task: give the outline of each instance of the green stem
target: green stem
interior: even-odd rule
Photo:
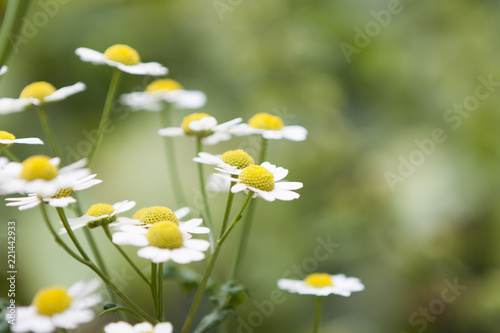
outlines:
[[[218,237],[221,237],[225,231],[226,230],[228,221],[234,196],[234,193],[231,192],[231,188],[230,186],[228,193],[228,197],[226,207],[220,233],[220,236]]]
[[[178,170],[177,165],[175,159],[176,155],[175,152],[174,139],[170,137],[165,137],[164,140],[165,144],[167,161],[167,165],[169,172],[170,180],[173,188],[176,201],[178,207],[183,207],[186,201],[183,193]],[[162,111],[160,116],[162,125],[162,129],[170,126],[170,107],[165,107]]]
[[[321,312],[322,306],[323,296],[316,296],[316,300],[315,311],[314,320],[313,333],[319,333],[320,324]]]
[[[234,257],[230,272],[230,280],[236,280],[239,273],[246,249],[252,225],[257,201],[254,200],[250,203],[243,227],[241,231],[240,236],[237,243],[239,245],[235,256]],[[259,164],[264,162],[267,151],[268,144],[268,140],[261,137],[261,147],[259,157]]]
[[[152,283],[149,280],[144,274],[134,263],[130,258],[123,250],[119,245],[115,244],[112,240],[112,236],[108,225],[104,225],[103,228],[106,235],[109,240],[113,245],[119,252],[123,257],[135,271],[148,285]]]
[[[4,153],[6,157],[8,157],[11,161],[20,162],[20,160],[11,152],[6,148],[5,148],[1,150],[0,151],[0,152]]]
[[[147,321],[154,324],[157,322],[146,313],[129,298],[120,291],[112,282],[90,259],[86,260],[86,259],[80,257],[67,246],[60,238],[53,228],[51,224],[44,206],[44,203],[40,205],[45,222],[49,230],[55,239],[56,243],[57,243],[71,256],[75,259],[95,272],[108,287],[129,306],[135,311],[137,317],[144,321]]]
[[[43,102],[37,108],[39,117],[42,125],[43,130],[48,141],[52,151],[55,156],[60,157],[62,158],[53,135],[53,133],[50,126]]]
[[[0,32],[0,67],[5,63],[11,48],[13,44],[18,40],[13,38],[24,38],[21,36],[17,36],[16,33],[20,25],[23,16],[26,10],[29,5],[29,0],[11,0],[7,2],[6,12],[2,24]],[[16,53],[19,50],[15,50]]]
[[[157,288],[158,284],[157,281],[158,275],[157,271],[158,269],[157,264],[156,264],[152,262],[151,265],[151,279],[150,288],[154,306],[156,319],[159,319],[159,315],[158,310],[159,309],[158,302],[158,297]]]
[[[158,319],[159,323],[164,321],[163,308],[163,263],[159,263],[158,266],[158,275],[157,282],[158,284],[157,289],[158,293],[157,297],[158,301]]]
[[[79,242],[70,226],[66,216],[63,208],[57,207],[56,209],[61,220],[70,238],[85,261],[90,261],[90,259]]]
[[[88,157],[88,167],[92,162],[96,152],[103,139],[104,131],[108,124],[110,114],[112,105],[116,95],[121,75],[121,71],[116,68],[113,73],[109,89],[107,94],[103,111],[99,125],[98,132],[98,136],[91,152]]]
[[[200,189],[202,194],[204,206],[205,214],[205,219],[207,227],[210,229],[209,236],[210,243],[212,254],[214,251],[214,246],[215,242],[213,225],[210,212],[207,195],[206,195],[204,175],[203,172],[203,163],[196,163],[198,167],[198,171],[200,183]],[[202,150],[202,138],[197,135],[196,142],[196,157]]]
[[[207,285],[208,280],[214,267],[215,263],[221,247],[231,231],[235,226],[242,218],[242,214],[244,210],[252,198],[254,193],[253,192],[249,192],[244,201],[238,212],[230,225],[221,237],[217,242],[214,251],[211,255],[209,259],[208,263],[201,281],[196,293],[187,318],[182,329],[182,333],[188,333],[198,307]]]

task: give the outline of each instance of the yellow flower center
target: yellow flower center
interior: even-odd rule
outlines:
[[[87,211],[86,214],[87,216],[98,217],[105,215],[109,216],[98,220],[88,222],[87,225],[89,228],[93,228],[113,222],[116,220],[116,215],[110,216],[115,210],[111,205],[103,203],[93,204]]]
[[[305,279],[305,284],[313,287],[320,288],[334,285],[331,278],[331,275],[324,273],[315,273],[308,275]]]
[[[117,62],[121,63],[128,66],[133,65],[137,65],[140,61],[140,57],[136,50],[126,45],[121,44],[117,44],[110,47],[106,50],[104,54],[107,59]]]
[[[189,124],[193,121],[196,121],[204,118],[211,117],[211,116],[205,113],[193,113],[193,114],[186,116],[183,120],[181,126],[185,133],[189,135],[193,135],[197,134],[198,135],[207,136],[212,134],[212,131],[193,131],[193,130],[189,128]]]
[[[133,214],[132,219],[135,219],[140,220],[144,213],[150,208],[147,207],[143,207],[145,208],[142,208],[138,210]]]
[[[154,206],[144,210],[144,211],[140,217],[140,221],[142,225],[150,224],[154,224],[160,222],[168,221],[174,223],[172,224],[178,225],[179,221],[172,210],[166,207],[160,206]]]
[[[66,289],[59,287],[51,287],[49,288],[45,288],[39,291],[35,296],[32,304],[36,307],[38,314],[42,315],[49,316],[63,312],[69,308],[73,299],[67,294]]]
[[[0,140],[15,140],[15,136],[12,134],[8,132],[4,131],[0,131]],[[5,144],[0,143],[0,150],[6,147],[9,147],[13,143]]]
[[[177,225],[172,222],[168,221],[159,222],[150,227],[146,236],[150,244],[155,247],[166,249],[173,249],[180,248],[183,243],[183,238],[182,234]]]
[[[252,165],[247,167],[242,171],[238,177],[239,180],[243,183],[254,188],[264,191],[272,191],[275,185],[273,172],[272,173],[265,168],[259,165]]]
[[[65,189],[61,189],[51,198],[60,198],[67,197],[71,196],[74,192],[73,188],[63,188]]]
[[[284,124],[281,118],[280,117],[271,115],[267,113],[259,113],[255,115],[250,119],[248,124],[252,127],[265,130],[279,130],[283,128]]]
[[[223,162],[231,166],[233,166],[239,169],[243,169],[249,166],[254,164],[254,161],[252,157],[242,149],[238,149],[236,150],[228,151],[222,154],[221,158]]]
[[[38,81],[40,82],[35,82],[30,84],[23,89],[20,95],[20,98],[35,98],[41,100],[39,101],[43,101],[45,97],[49,96],[50,95],[56,91],[55,87],[49,83],[44,81]]]
[[[46,156],[40,155],[36,155],[28,158],[23,162],[23,169],[19,177],[26,180],[31,181],[36,179],[40,179],[49,180],[53,179],[57,176],[58,172],[58,168],[55,166],[49,163],[50,158]]]
[[[183,89],[183,88],[177,81],[170,79],[158,79],[160,80],[156,80],[151,83],[146,87],[145,91],[149,92],[153,92],[157,91],[166,90],[170,91]]]

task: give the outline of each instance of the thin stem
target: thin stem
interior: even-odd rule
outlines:
[[[203,163],[196,163],[198,166],[198,171],[200,183],[200,189],[202,194],[204,206],[205,214],[205,219],[207,227],[210,229],[209,237],[212,254],[214,251],[214,246],[215,242],[213,225],[210,212],[207,195],[206,195],[204,175],[203,172]],[[196,157],[202,150],[202,138],[197,135],[196,142]]]
[[[103,228],[106,235],[109,240],[113,245],[119,252],[123,257],[135,271],[148,285],[151,283],[149,280],[144,274],[135,264],[119,245],[115,244],[112,240],[112,236],[108,225],[104,225]]]
[[[11,48],[14,44],[18,43],[18,38],[23,38],[17,35],[16,33],[21,23],[21,20],[26,10],[29,5],[30,0],[10,0],[7,4],[6,12],[3,20],[0,32],[0,67],[5,63]],[[18,52],[18,50],[16,49],[13,51]]]
[[[165,137],[164,139],[166,151],[167,165],[169,172],[170,180],[173,188],[176,201],[178,207],[183,207],[186,201],[184,195],[180,181],[179,173],[176,162],[175,158],[176,158],[175,150],[174,139],[170,137]],[[170,127],[170,109],[167,105],[162,111],[160,116],[161,120],[162,128]]]
[[[151,263],[151,280],[150,287],[154,306],[156,319],[159,319],[158,308],[159,308],[158,304],[158,300],[157,287],[158,286],[157,279],[158,278],[157,269],[158,269],[157,264],[153,263]]]
[[[63,208],[57,207],[56,209],[61,220],[64,226],[67,231],[69,236],[74,244],[81,255],[86,261],[90,261],[90,259],[83,248],[74,234],[68,221]]]
[[[159,322],[163,322],[164,321],[163,308],[163,263],[159,263],[158,266],[158,275],[157,282],[158,284],[157,289],[158,293],[157,297],[158,301],[158,314],[159,314],[158,318]]]
[[[200,302],[206,288],[207,283],[215,264],[218,255],[221,247],[231,231],[235,226],[242,218],[242,214],[244,210],[252,198],[254,192],[249,192],[244,201],[238,212],[234,218],[231,224],[217,242],[214,251],[211,255],[209,259],[208,263],[201,281],[196,293],[187,318],[183,327],[182,333],[188,333]]]
[[[109,89],[107,94],[103,111],[99,125],[97,138],[92,150],[88,157],[88,165],[90,165],[94,158],[96,152],[103,139],[104,131],[108,124],[110,114],[112,105],[116,95],[121,75],[121,71],[118,69],[114,69]]]
[[[240,236],[237,243],[239,245],[235,255],[233,261],[230,272],[230,280],[236,280],[239,273],[246,249],[253,221],[257,201],[254,200],[250,203],[243,227],[241,231]],[[268,140],[261,137],[261,147],[259,157],[259,164],[263,163],[266,157],[267,150],[268,144]]]
[[[234,196],[234,193],[231,192],[231,188],[229,188],[228,195],[228,197],[225,211],[223,220],[219,237],[221,237],[225,231],[226,230],[228,221]]]
[[[43,103],[37,107],[38,113],[42,126],[43,130],[48,141],[52,151],[55,156],[60,157],[62,158],[53,135],[48,119]]]
[[[11,152],[6,148],[5,148],[1,150],[0,151],[0,152],[4,153],[6,157],[8,157],[11,161],[20,162],[20,160]]]
[[[323,296],[316,296],[316,300],[315,311],[314,320],[313,333],[319,333],[320,324],[321,312],[322,306]]]

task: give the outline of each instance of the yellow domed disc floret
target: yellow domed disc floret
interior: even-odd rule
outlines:
[[[334,285],[331,278],[331,275],[324,273],[315,273],[308,275],[305,279],[305,284],[316,288],[320,288],[325,287],[332,286]]]
[[[0,131],[0,140],[15,140],[15,136],[12,134],[8,132],[4,131]],[[6,147],[9,147],[13,143],[5,144],[0,143],[0,150]]]
[[[279,130],[283,128],[284,124],[281,118],[276,116],[271,115],[267,113],[258,113],[251,118],[248,123],[250,126],[258,129],[269,130]]]
[[[61,189],[53,196],[50,198],[60,198],[67,197],[71,196],[74,192],[73,188],[63,188],[65,189]]]
[[[115,210],[112,205],[107,204],[103,203],[99,203],[91,206],[86,212],[86,216],[99,217],[105,215],[109,216],[97,220],[88,222],[87,225],[89,228],[93,228],[104,225],[108,224],[116,220],[116,215],[110,216]]]
[[[104,54],[107,59],[127,65],[127,66],[136,65],[140,62],[140,57],[137,51],[129,46],[121,44],[117,44],[110,47],[106,50]]]
[[[170,91],[183,89],[183,88],[177,81],[170,79],[158,79],[160,80],[156,80],[151,83],[146,87],[145,91],[149,92],[153,92],[157,91],[166,90]]]
[[[170,209],[166,207],[160,206],[154,206],[149,208],[144,211],[140,217],[140,221],[142,225],[150,224],[154,224],[158,222],[162,222],[167,221],[171,222],[178,226],[179,222],[174,212]]]
[[[209,130],[205,131],[195,131],[189,128],[189,124],[193,121],[196,121],[204,118],[211,117],[211,116],[205,113],[193,113],[193,114],[186,116],[183,120],[181,126],[185,133],[189,135],[194,135],[203,136],[203,137],[211,135],[213,132]]]
[[[249,166],[254,164],[254,161],[252,157],[242,149],[238,149],[236,150],[228,151],[222,154],[221,157],[222,161],[228,165],[236,167],[238,169],[243,169]]]
[[[58,174],[58,168],[50,163],[49,164],[50,157],[42,155],[36,155],[28,158],[22,162],[23,168],[21,172],[19,177],[26,180],[31,181],[38,179],[50,180],[55,178]]]
[[[245,168],[240,174],[238,178],[241,182],[256,189],[264,191],[272,191],[275,185],[274,176],[270,171],[263,167],[258,165],[252,165]]]
[[[49,83],[44,81],[38,81],[40,82],[35,82],[30,84],[23,89],[20,95],[20,98],[34,98],[38,99],[43,102],[44,98],[50,95],[56,91],[55,87]]]
[[[147,239],[152,246],[164,249],[174,249],[182,247],[183,243],[183,238],[182,234],[177,225],[172,222],[166,221],[162,222],[159,222],[150,227],[146,235]]]
[[[35,296],[33,300],[33,304],[40,315],[51,316],[55,314],[62,313],[70,307],[72,300],[72,298],[67,294],[66,289],[59,287],[51,287],[49,288],[45,288],[39,291]]]

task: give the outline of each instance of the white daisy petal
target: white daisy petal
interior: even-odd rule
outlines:
[[[247,189],[247,186],[245,184],[241,183],[237,183],[231,187],[231,192],[233,193],[237,193],[243,191]]]
[[[36,103],[36,99],[32,98],[12,99],[14,98],[0,98],[0,115],[4,114],[8,114],[22,111],[28,107],[28,106],[33,105]]]
[[[23,144],[31,144],[42,145],[44,144],[43,141],[38,138],[20,138],[14,140],[14,143]],[[2,141],[1,139],[0,141]]]
[[[145,323],[141,323],[134,325],[134,331],[137,332],[152,332],[153,330],[153,325],[152,325],[149,323],[143,322]]]
[[[299,198],[300,196],[298,193],[286,190],[277,189],[275,188],[272,192],[272,193],[276,199],[284,201],[289,201],[294,200]]]
[[[149,245],[149,242],[145,236],[140,234],[129,232],[117,232],[112,235],[112,240],[114,244],[121,245],[130,245],[139,247],[143,247]]]
[[[141,63],[134,65],[129,66],[119,63],[118,63],[116,67],[121,70],[130,74],[141,75],[146,75],[159,76],[168,74],[168,69],[156,62],[149,62],[147,63]]]
[[[75,84],[74,85],[61,88],[55,91],[55,92],[48,96],[44,98],[45,103],[46,102],[52,102],[61,100],[66,98],[77,93],[86,90],[86,86],[83,82],[79,82]]]
[[[90,62],[94,64],[102,64],[106,63],[106,58],[104,54],[94,50],[88,48],[82,47],[79,48],[74,52],[79,56],[81,60],[86,62]]]
[[[276,183],[275,184],[275,188],[278,188],[282,190],[297,190],[303,187],[303,183],[299,182],[278,182]]]
[[[171,323],[167,322],[163,323],[158,323],[154,328],[153,333],[172,333],[173,331],[173,327]]]
[[[201,251],[203,252],[209,249],[210,245],[210,244],[208,241],[200,239],[189,239],[184,242],[184,246],[189,249],[197,251]]]
[[[111,323],[105,326],[104,329],[105,333],[137,333],[131,325],[125,322],[119,322],[115,323]]]
[[[282,129],[283,137],[286,139],[293,141],[302,141],[306,140],[308,132],[307,131],[304,127],[300,126],[286,126]]]
[[[188,207],[184,207],[179,209],[175,211],[174,212],[175,216],[180,220],[181,219],[188,215],[190,213],[190,209]]]

